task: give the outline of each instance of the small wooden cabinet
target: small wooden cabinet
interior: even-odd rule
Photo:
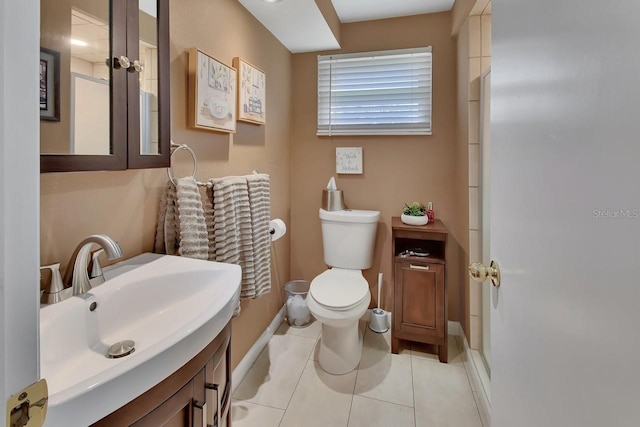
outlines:
[[[445,282],[445,248],[448,231],[439,219],[424,226],[413,226],[402,223],[399,217],[392,217],[392,248],[394,271],[394,291],[392,341],[392,352],[398,354],[400,339],[437,345],[439,361],[447,363],[447,294]]]
[[[202,351],[173,374],[151,389],[121,408],[93,424],[92,427],[105,427],[124,426],[147,427],[167,426],[174,427],[231,427],[230,398],[231,389],[230,354],[231,327],[230,322],[217,337]]]

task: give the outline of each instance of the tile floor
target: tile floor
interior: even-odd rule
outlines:
[[[304,328],[291,328],[284,322],[265,348],[233,395],[232,415],[233,427],[489,427],[482,423],[471,386],[464,367],[464,353],[460,351],[462,344],[455,336],[449,336],[449,364],[441,364],[429,345],[412,344],[395,355],[390,352],[390,333],[376,334],[369,330],[364,321],[360,324],[364,335],[362,359],[357,369],[345,375],[335,376],[325,373],[315,361],[321,326],[317,321]]]

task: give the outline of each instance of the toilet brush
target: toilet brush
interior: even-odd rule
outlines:
[[[381,293],[381,289],[383,280],[383,273],[378,273],[378,293],[377,308],[373,309],[371,317],[369,324],[369,329],[374,332],[378,333],[382,333],[387,332],[389,328],[388,326],[387,315],[384,310],[380,308]]]

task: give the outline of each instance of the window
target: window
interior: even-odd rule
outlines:
[[[431,116],[432,58],[431,47],[422,48],[348,54],[318,56],[318,135],[431,135]]]

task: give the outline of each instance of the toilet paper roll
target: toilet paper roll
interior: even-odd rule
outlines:
[[[271,241],[275,241],[279,239],[286,234],[286,225],[281,219],[277,218],[278,219],[271,220],[269,224],[270,228],[270,231],[274,231],[271,235]]]

